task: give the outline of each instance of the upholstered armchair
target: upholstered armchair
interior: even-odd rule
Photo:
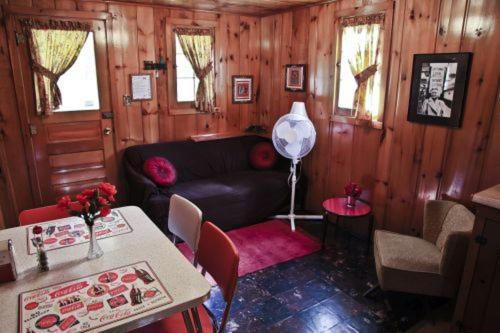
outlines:
[[[473,227],[474,215],[462,205],[453,202],[433,200],[427,202],[424,209],[423,238],[414,237],[381,230],[375,231],[374,240],[374,252],[377,275],[381,289],[388,291],[395,291],[434,296],[455,297],[460,281],[469,241]]]

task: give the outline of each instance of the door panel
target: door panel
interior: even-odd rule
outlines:
[[[16,32],[22,31],[18,19],[25,16],[20,13],[8,15],[8,31],[12,65],[14,69],[20,116],[25,132],[25,140],[32,184],[35,190],[34,199],[38,206],[53,204],[57,197],[66,194],[73,194],[104,181],[115,182],[116,166],[112,122],[102,117],[105,112],[108,119],[112,109],[107,42],[109,32],[106,28],[109,20],[101,18],[103,14],[96,14],[97,18],[78,17],[81,13],[76,12],[74,20],[90,23],[93,31],[99,93],[100,111],[83,111],[57,112],[49,116],[41,116],[36,113],[33,79],[27,42],[17,43]],[[65,17],[58,17],[57,13],[46,12],[39,15],[36,19],[45,20],[51,19],[72,20],[71,12],[65,12]],[[111,130],[103,133],[104,127]]]

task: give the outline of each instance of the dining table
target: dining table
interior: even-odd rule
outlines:
[[[102,257],[91,260],[87,260],[88,242],[76,244],[47,251],[50,271],[40,272],[37,267],[37,254],[30,254],[28,247],[29,242],[27,230],[30,226],[21,226],[0,231],[0,241],[11,239],[15,250],[14,258],[18,275],[17,280],[0,284],[0,332],[15,332],[26,333],[21,329],[20,310],[20,294],[33,290],[64,283],[102,272],[140,262],[146,262],[154,272],[155,276],[164,287],[171,299],[168,303],[131,316],[125,316],[97,328],[90,328],[84,332],[127,332],[166,318],[176,313],[183,313],[185,319],[189,318],[188,311],[200,305],[210,297],[211,286],[204,277],[181,253],[176,247],[139,207],[128,206],[113,209],[120,213],[130,227],[131,231],[102,239],[97,240],[104,253]],[[189,332],[193,330],[189,322],[185,320]],[[68,221],[75,222],[76,217],[68,217]],[[66,219],[41,223],[63,222]]]

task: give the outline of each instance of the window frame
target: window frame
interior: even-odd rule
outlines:
[[[346,123],[354,125],[363,126],[368,125],[379,130],[383,127],[383,123],[385,107],[385,103],[387,92],[390,57],[390,53],[392,41],[392,34],[393,12],[394,3],[390,1],[382,3],[338,11],[335,15],[335,36],[336,40],[335,63],[333,103],[333,107],[331,120],[334,122]],[[384,27],[381,34],[383,40],[383,44],[381,52],[382,62],[380,69],[381,73],[380,98],[379,101],[379,111],[377,119],[368,122],[363,120],[357,119],[353,116],[339,115],[339,110],[344,108],[338,108],[339,97],[338,99],[340,85],[342,37],[342,28],[340,22],[341,18],[349,17],[366,16],[381,13],[385,13]]]
[[[195,114],[200,113],[196,110],[194,102],[177,102],[177,82],[176,59],[176,52],[175,29],[180,27],[197,28],[210,28],[214,30],[214,51],[213,56],[214,70],[216,70],[216,32],[217,22],[215,21],[180,19],[172,19],[167,22],[166,27],[166,32],[167,64],[168,87],[169,115]]]

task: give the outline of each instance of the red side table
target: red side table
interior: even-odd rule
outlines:
[[[327,233],[328,223],[328,215],[331,214],[336,216],[335,226],[336,230],[338,226],[340,217],[347,218],[355,218],[359,217],[368,216],[369,222],[368,251],[370,247],[373,229],[374,219],[370,205],[357,199],[354,207],[348,207],[346,203],[347,200],[346,197],[336,197],[325,200],[323,203],[324,212],[323,219],[324,227],[323,231],[322,246],[323,250],[325,248],[325,244]]]

